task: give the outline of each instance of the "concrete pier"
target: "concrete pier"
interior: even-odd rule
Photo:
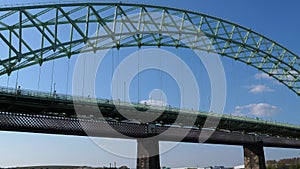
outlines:
[[[256,144],[252,144],[246,145],[243,146],[244,150],[244,159],[245,169],[266,169],[265,159],[264,154],[264,152],[262,144],[258,144],[260,143]]]
[[[137,156],[138,154],[137,161],[137,169],[160,169],[159,147],[159,141],[157,140],[152,140],[138,139],[137,142]]]

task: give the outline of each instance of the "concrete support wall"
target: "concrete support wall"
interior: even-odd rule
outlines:
[[[245,145],[243,146],[244,150],[244,159],[245,169],[266,169],[264,153],[263,146],[260,144],[253,144],[249,145]]]
[[[137,152],[138,157],[137,160],[137,169],[160,169],[160,165],[159,150],[159,141],[153,140],[149,141],[149,140],[142,139],[138,139],[137,142],[138,143]]]

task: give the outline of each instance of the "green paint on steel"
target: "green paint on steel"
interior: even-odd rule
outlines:
[[[234,23],[218,18],[195,12],[173,8],[136,4],[112,3],[100,3],[88,2],[86,3],[53,4],[41,5],[8,7],[0,8],[0,43],[3,51],[0,56],[0,75],[9,74],[13,71],[37,64],[42,65],[43,62],[64,57],[70,57],[81,52],[89,52],[103,49],[116,48],[150,46],[158,46],[189,48],[197,50],[202,50],[210,52],[216,52],[222,56],[228,57],[252,66],[276,79],[300,96],[300,57],[279,44],[264,36],[258,33]],[[93,30],[93,24],[98,28],[103,29],[106,34],[102,35],[98,34],[91,36]],[[208,37],[208,41],[202,45],[198,45],[203,34]],[[106,39],[111,38],[111,43],[103,44],[97,43],[102,39]],[[148,14],[153,12],[161,14],[159,18],[150,15]],[[122,28],[118,29],[114,26],[118,23],[123,23]],[[175,39],[164,34],[171,34],[179,38]],[[188,21],[194,25],[190,27],[185,26]],[[188,40],[190,43],[181,43],[180,40]],[[90,47],[82,49],[85,43]],[[137,17],[127,17],[134,13]],[[113,28],[107,27],[110,24],[114,24]],[[34,40],[27,37],[35,36]],[[35,45],[38,40],[39,45]]]

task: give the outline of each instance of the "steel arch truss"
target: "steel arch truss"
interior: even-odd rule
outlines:
[[[114,48],[150,46],[161,46],[180,47],[203,50],[210,52],[215,52],[219,54],[245,63],[252,66],[276,79],[285,85],[296,94],[300,95],[300,60],[298,56],[277,43],[249,29],[230,22],[203,14],[177,9],[147,5],[106,3],[78,3],[76,4],[58,4],[18,7],[0,8],[0,75],[9,74],[14,71],[31,65],[38,64],[42,65],[43,62],[63,57],[70,57],[83,51],[93,51],[115,47]],[[87,43],[87,47],[83,46]]]

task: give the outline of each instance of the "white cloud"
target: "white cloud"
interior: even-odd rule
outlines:
[[[284,75],[280,77],[284,80],[287,80],[292,81],[296,80],[297,76],[298,76],[298,72],[294,70],[289,71],[285,72],[282,70],[275,70],[270,73],[275,74],[280,74]],[[275,80],[279,83],[277,80],[265,73],[258,73],[254,75],[255,79],[264,79],[271,80],[275,81]]]
[[[141,100],[140,102],[141,104],[145,104],[146,102],[147,105],[160,106],[166,106],[167,104],[165,101],[161,100]]]
[[[269,87],[265,85],[252,85],[251,87],[250,85],[250,89],[249,92],[254,93],[270,92],[271,92],[275,91]]]
[[[273,116],[273,115],[281,112],[281,109],[273,105],[272,105],[265,103],[259,103],[257,104],[251,104],[240,106],[236,106],[235,109],[234,115],[245,116],[249,116],[264,117],[268,117]]]
[[[278,85],[281,84],[280,82],[271,76],[270,76],[267,74],[263,72],[262,73],[258,73],[254,75],[254,78],[257,80],[264,79],[272,82],[273,83]],[[278,74],[278,71],[277,70],[272,72],[275,74]]]
[[[258,80],[259,79],[271,79],[269,80],[274,79],[272,77],[265,73],[257,73],[257,75],[256,73],[254,77],[256,77],[254,78]]]
[[[291,71],[289,71],[286,76],[286,79],[292,81],[296,80],[296,78],[294,76],[298,77],[295,75],[299,74],[295,71],[293,70]]]

